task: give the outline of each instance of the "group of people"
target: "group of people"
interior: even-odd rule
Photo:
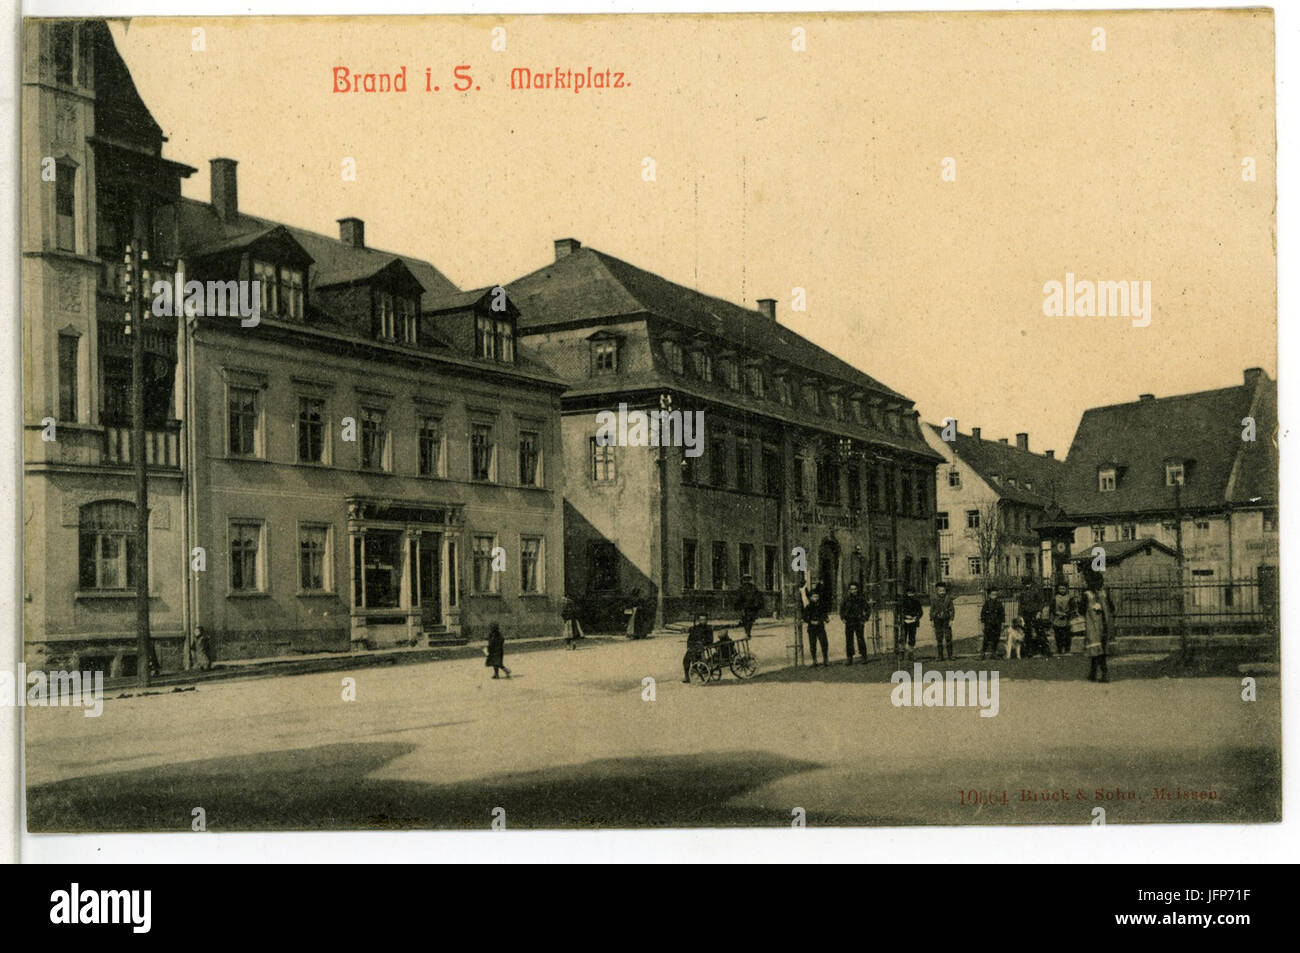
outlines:
[[[1083,651],[1090,659],[1089,681],[1109,681],[1107,661],[1114,633],[1114,609],[1100,574],[1086,574],[1084,591],[1079,597],[1072,596],[1064,583],[1058,585],[1053,593],[1050,582],[1044,581],[1041,588],[1030,581],[1018,595],[1019,613],[1007,622],[1003,602],[996,587],[989,588],[980,612],[983,639],[980,658],[985,659],[995,656],[1000,639],[1005,642],[1005,657],[1061,657],[1073,654],[1074,635],[1083,635]]]

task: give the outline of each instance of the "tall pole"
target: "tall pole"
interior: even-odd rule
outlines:
[[[1186,606],[1185,568],[1185,559],[1183,541],[1183,517],[1181,501],[1181,484],[1175,483],[1173,488],[1174,495],[1177,571],[1179,603],[1180,648],[1183,664],[1190,662],[1189,637]]]
[[[144,383],[144,321],[148,276],[148,257],[141,234],[143,230],[138,227],[135,242],[127,248],[130,312],[127,333],[131,336],[132,356],[132,412],[131,455],[136,486],[136,531],[134,558],[137,649],[136,654],[137,679],[142,687],[150,684],[151,637],[150,632],[148,570],[148,477],[146,454]]]

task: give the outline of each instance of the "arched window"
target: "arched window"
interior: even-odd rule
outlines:
[[[134,559],[136,524],[136,506],[131,502],[116,500],[106,500],[83,505],[79,512],[79,587],[83,590],[129,590],[135,587]]]

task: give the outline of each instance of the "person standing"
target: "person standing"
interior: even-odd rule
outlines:
[[[577,607],[571,598],[566,597],[562,607],[562,618],[564,622],[566,647],[571,650],[576,649],[576,641],[582,637],[581,629],[578,619]]]
[[[931,603],[930,613],[935,633],[937,648],[937,659],[953,659],[952,622],[955,616],[955,605],[943,582],[936,584],[936,593]]]
[[[1085,623],[1084,650],[1090,659],[1089,681],[1109,682],[1107,658],[1112,636],[1113,614],[1108,593],[1101,579],[1090,582],[1083,595],[1083,603]]]
[[[825,627],[828,617],[828,613],[821,600],[821,592],[815,588],[809,595],[809,602],[804,614],[809,648],[813,666],[817,665],[817,648],[819,644],[822,652],[824,666],[829,666],[828,640]]]
[[[1024,653],[1028,658],[1043,653],[1044,647],[1039,644],[1036,620],[1042,608],[1042,595],[1031,576],[1025,576],[1018,599],[1018,616],[1023,620],[1025,636]]]
[[[736,607],[738,611],[740,623],[747,639],[751,636],[753,624],[762,612],[764,608],[764,599],[762,594],[758,591],[751,575],[747,574],[742,577],[741,586],[736,597]]]
[[[899,644],[896,648],[896,654],[901,657],[905,650],[909,661],[914,658],[916,637],[923,610],[922,605],[912,585],[908,585],[903,599],[900,604],[900,611],[902,619]]]
[[[840,614],[845,626],[846,665],[852,665],[855,647],[864,664],[868,661],[868,656],[864,633],[864,625],[871,612],[865,597],[860,591],[857,583],[851,583],[847,594],[842,602]]]
[[[501,671],[505,672],[507,679],[511,677],[511,670],[504,663],[504,651],[505,639],[498,623],[491,623],[489,630],[486,652],[485,666],[492,667],[494,672],[492,678],[497,680]]]
[[[983,637],[980,656],[981,660],[991,657],[995,654],[1001,630],[1005,622],[1005,612],[996,587],[990,587],[987,591],[987,595],[980,612]]]
[[[694,623],[688,631],[687,648],[683,657],[684,683],[689,683],[691,663],[703,657],[707,646],[713,644],[714,638],[712,627],[708,623],[708,616],[703,613],[697,613]]]
[[[1065,583],[1058,585],[1050,607],[1051,615],[1051,623],[1055,639],[1057,654],[1068,655],[1072,653],[1072,632],[1070,626],[1071,620],[1076,614],[1074,602]]]

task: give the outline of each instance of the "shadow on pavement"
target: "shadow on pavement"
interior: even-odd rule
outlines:
[[[190,831],[192,808],[203,807],[211,831],[322,829],[490,829],[494,807],[505,807],[508,828],[560,828],[789,826],[788,804],[731,806],[726,802],[787,776],[818,769],[820,765],[757,751],[604,759],[576,765],[491,776],[446,784],[377,779],[369,775],[417,748],[404,742],[339,744],[204,760],[66,780],[28,789],[28,825],[31,832],[80,831]],[[882,819],[842,817],[833,822],[843,824],[883,823]]]

